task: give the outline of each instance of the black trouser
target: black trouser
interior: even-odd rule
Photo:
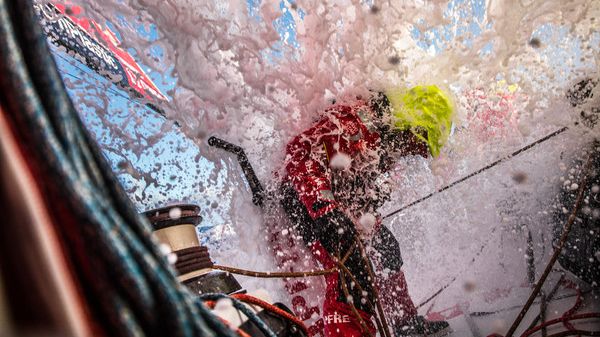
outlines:
[[[317,226],[300,200],[297,193],[290,184],[286,183],[281,186],[282,204],[284,209],[291,221],[294,228],[303,238],[307,245],[317,241],[333,256],[345,256],[347,247],[341,252],[339,242],[335,241],[336,233],[331,233],[332,229]],[[366,260],[361,256],[359,247],[354,247],[345,263],[346,267],[355,278],[360,287],[353,286],[350,277],[343,277],[340,272],[340,278],[345,278],[347,287],[356,307],[366,312],[373,313],[372,307],[360,300],[363,296],[361,289],[367,293],[367,298],[373,303],[374,296],[373,289],[374,280],[370,279]],[[390,231],[382,225],[371,242],[371,246],[378,254],[378,261],[381,267],[394,271],[399,271],[402,265],[402,261],[398,242]],[[346,301],[344,293],[340,288],[340,301]],[[341,279],[337,282],[341,286]]]

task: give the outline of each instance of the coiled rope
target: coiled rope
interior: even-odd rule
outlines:
[[[23,153],[28,157],[31,170],[43,194],[56,230],[62,241],[66,257],[70,261],[97,336],[236,336],[235,332],[222,323],[206,306],[179,283],[174,271],[151,238],[151,230],[147,221],[138,214],[82,123],[68,96],[47,45],[46,37],[39,24],[30,0],[16,1],[0,0],[0,103]]]

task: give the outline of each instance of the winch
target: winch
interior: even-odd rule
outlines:
[[[258,291],[254,297],[246,292],[232,274],[212,268],[214,264],[211,259],[208,247],[201,245],[197,236],[196,227],[202,220],[200,214],[200,207],[192,204],[179,204],[148,211],[144,213],[152,225],[154,234],[162,245],[166,245],[171,252],[176,256],[174,266],[178,273],[178,280],[195,294],[206,300],[209,307],[215,307],[217,300],[222,298],[226,295],[230,295],[232,300],[245,302],[251,316],[256,315],[278,337],[301,337],[306,336],[303,327],[297,325],[300,321],[295,318],[289,308],[280,303],[270,304],[265,292]],[[240,334],[255,337],[267,336],[264,330],[246,316],[242,315],[235,306],[230,306],[225,309],[214,312],[227,322],[229,326],[237,328]]]

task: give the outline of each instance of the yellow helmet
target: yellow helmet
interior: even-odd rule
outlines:
[[[427,143],[431,154],[436,158],[439,154],[441,149],[447,141],[451,131],[453,114],[453,106],[451,101],[445,93],[435,85],[426,85],[421,86],[416,86],[408,90],[399,88],[387,90],[385,93],[391,105],[392,123],[394,127],[403,130],[409,129],[415,136]]]

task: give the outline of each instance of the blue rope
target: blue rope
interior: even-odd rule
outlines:
[[[149,224],[136,211],[81,121],[67,94],[30,1],[0,1],[0,103],[35,168],[44,179],[38,181],[49,204],[56,203],[56,227],[62,238],[94,319],[111,336],[238,336],[204,306],[202,302],[179,283],[172,268],[161,254],[152,238]],[[71,221],[59,222],[66,217]],[[67,228],[67,223],[77,224]]]

